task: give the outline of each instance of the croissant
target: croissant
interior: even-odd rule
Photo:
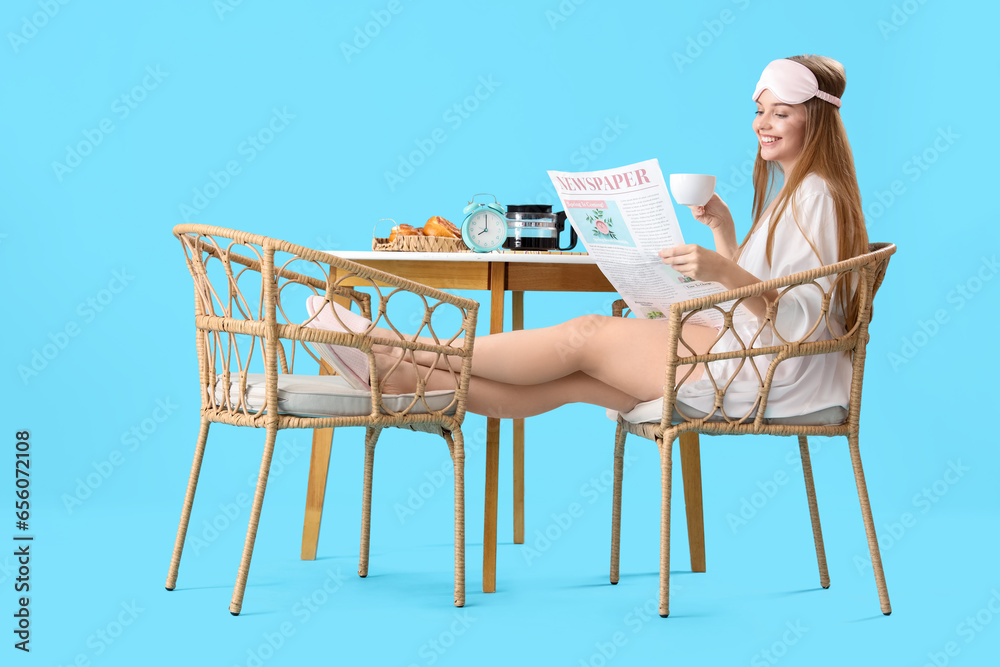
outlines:
[[[449,238],[461,238],[461,233],[458,227],[443,217],[437,216],[432,216],[425,224],[423,228],[424,235],[431,236]]]
[[[393,227],[390,234],[389,242],[393,242],[397,235],[404,236],[418,236],[422,235],[421,230],[410,225],[406,224],[400,224],[400,225]]]

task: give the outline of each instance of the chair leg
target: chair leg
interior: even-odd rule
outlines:
[[[700,450],[698,433],[691,431],[681,433],[679,447],[680,451],[689,547],[692,572],[706,572],[706,567],[701,468],[700,463]]]
[[[850,450],[857,488],[865,526],[871,559],[880,602],[881,609],[884,615],[890,615],[891,609],[873,520],[860,454],[858,437],[856,433],[848,436]]]
[[[614,459],[614,475],[612,517],[611,552],[610,583],[616,585],[619,581],[620,532],[621,514],[621,502],[623,471],[624,448],[627,432],[620,421],[616,428]]]
[[[191,469],[174,548],[165,586],[167,590],[174,590],[190,517],[206,444],[210,423],[207,419],[202,418],[201,425]]]
[[[669,614],[670,543],[670,518],[672,475],[672,453],[673,439],[666,441],[660,441],[661,475],[661,525],[659,615],[666,618]]]
[[[807,437],[800,435],[798,439],[803,472],[813,533],[821,586],[825,589],[829,588],[830,584],[824,545],[811,465],[811,461],[808,446]]]
[[[456,607],[463,607],[465,603],[465,523],[464,500],[464,464],[465,460],[464,445],[464,438],[460,429],[456,429],[451,435],[445,434],[453,461],[454,470],[455,514],[455,576],[454,603]]]
[[[314,560],[316,555],[326,488],[334,428],[313,429],[313,438],[307,487],[307,495],[304,519],[302,543],[300,556],[302,560]]]
[[[365,463],[363,489],[361,540],[358,573],[360,577],[366,577],[368,573],[370,534],[371,499],[374,453],[376,444],[382,428],[370,427],[366,429],[365,448]]]
[[[269,423],[266,429],[266,440],[259,471],[254,500],[252,504],[245,544],[231,603],[229,609],[232,615],[240,615],[254,545],[273,452],[278,429],[276,423]]]

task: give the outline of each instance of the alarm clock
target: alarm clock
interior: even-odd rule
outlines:
[[[465,244],[472,250],[476,252],[488,252],[500,249],[507,240],[508,232],[505,208],[496,201],[495,197],[493,203],[477,203],[473,201],[475,197],[485,193],[478,193],[473,199],[464,209],[465,217],[461,226],[462,238]]]

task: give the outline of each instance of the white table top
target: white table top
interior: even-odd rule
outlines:
[[[514,252],[501,250],[490,252],[391,252],[368,250],[349,250],[342,252],[333,252],[329,254],[356,261],[393,260],[403,260],[419,262],[507,262],[545,264],[596,264],[597,262],[592,256],[580,253],[548,251],[540,252]]]
[[[344,259],[358,261],[391,260],[422,261],[485,262],[534,263],[596,264],[596,260],[591,255],[585,254],[552,251],[530,252],[496,251],[488,253],[463,252],[455,253],[433,252],[371,251],[339,251],[330,253]]]

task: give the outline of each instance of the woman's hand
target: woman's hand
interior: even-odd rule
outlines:
[[[734,267],[739,268],[734,262],[718,253],[695,244],[688,244],[664,249],[658,253],[663,263],[669,265],[675,270],[685,276],[695,280],[720,282],[729,287],[730,278]]]
[[[747,271],[734,261],[718,253],[693,244],[665,248],[658,253],[663,263],[669,265],[684,276],[697,280],[719,282],[729,291],[748,285],[759,283],[760,279]],[[742,301],[743,305],[759,319],[766,317],[768,306],[778,298],[777,290],[772,289],[759,296],[751,297]]]
[[[734,222],[729,208],[718,194],[713,193],[711,199],[703,206],[691,206],[689,207],[694,218],[714,231],[734,228]]]
[[[735,233],[735,225],[729,208],[718,194],[713,193],[709,201],[703,206],[693,206],[689,207],[694,218],[711,229],[714,237],[716,251],[727,259],[731,259],[735,256],[738,249],[738,245]]]

